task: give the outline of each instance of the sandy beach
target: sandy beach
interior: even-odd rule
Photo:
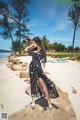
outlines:
[[[31,97],[26,94],[25,91],[27,84],[24,82],[25,78],[19,78],[18,73],[19,75],[19,71],[13,71],[8,68],[7,69],[6,62],[7,64],[7,59],[0,59],[0,112],[8,112],[8,114],[14,113],[15,112],[23,108],[31,102]],[[72,104],[72,105],[77,117],[77,120],[80,120],[80,63],[79,63],[75,61],[68,60],[67,62],[63,63],[53,63],[47,62],[46,65],[46,71],[51,74],[48,75],[62,91],[67,92],[70,100]],[[19,57],[20,61],[21,61],[25,62],[30,63],[31,59],[31,56],[28,56],[24,57]],[[75,91],[77,92],[74,92]]]

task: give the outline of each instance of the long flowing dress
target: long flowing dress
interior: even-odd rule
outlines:
[[[45,96],[44,90],[43,90],[42,86],[41,86],[39,81],[38,78],[42,78],[42,81],[43,79],[48,89],[48,91],[50,95],[51,98],[55,98],[59,97],[59,95],[54,83],[50,81],[50,80],[45,74],[43,71],[41,64],[42,62],[45,63],[46,61],[46,55],[43,49],[39,49],[41,50],[36,52],[33,50],[29,50],[30,53],[32,57],[32,60],[29,66],[29,71],[30,81],[31,85],[30,83],[31,89],[31,96],[32,96],[36,95],[38,98],[39,94],[41,96]]]

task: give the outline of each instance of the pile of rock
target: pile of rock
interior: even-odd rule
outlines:
[[[14,71],[20,71],[20,73],[19,77],[24,78],[30,77],[29,76],[29,75],[26,71],[28,67],[28,63],[24,63],[20,61],[20,59],[16,56],[9,56],[7,65],[8,67],[9,68],[10,68]]]

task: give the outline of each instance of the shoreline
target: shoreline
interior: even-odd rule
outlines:
[[[0,72],[0,84],[1,88],[0,92],[0,96],[3,96],[1,97],[0,98],[0,104],[2,104],[4,108],[4,110],[0,105],[0,110],[1,112],[5,110],[9,109],[9,114],[14,113],[14,112],[24,108],[27,105],[31,102],[31,97],[27,95],[26,95],[25,91],[27,84],[23,81],[27,78],[19,78],[18,73],[19,75],[19,71],[13,71],[6,67],[7,59],[9,58],[0,58],[0,63],[1,67]],[[68,60],[68,62],[64,63],[53,63],[47,62],[46,65],[46,71],[51,74],[48,76],[55,82],[58,87],[60,87],[63,92],[67,92],[73,108],[77,116],[77,120],[80,120],[80,100],[80,88],[79,86],[80,82],[79,77],[80,79],[80,63],[74,61]],[[31,56],[23,56],[18,58],[21,60],[19,61],[26,62],[29,64],[31,60]],[[73,88],[75,89],[77,93],[73,93]],[[10,106],[9,104],[10,102]]]

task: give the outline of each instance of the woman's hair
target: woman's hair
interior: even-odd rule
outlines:
[[[35,37],[34,39],[33,37],[33,41],[40,47],[43,48],[43,46],[39,37]]]

